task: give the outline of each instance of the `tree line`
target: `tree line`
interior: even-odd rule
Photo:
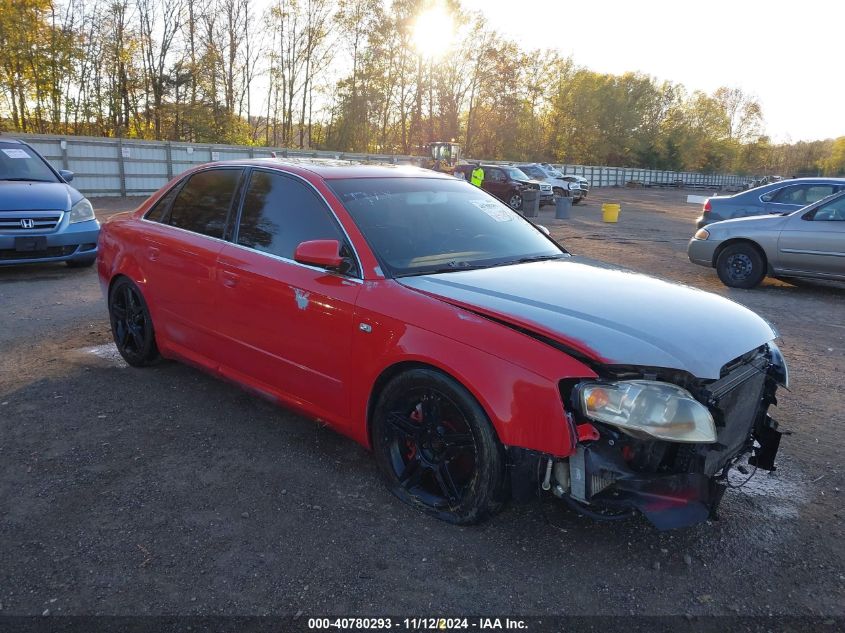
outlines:
[[[681,170],[793,175],[845,173],[845,138],[775,145],[765,134],[762,104],[738,88],[724,87],[708,94],[638,73],[616,75],[593,72],[552,50],[525,50],[464,9],[459,0],[0,0],[0,130],[26,132],[295,147],[378,153],[423,154],[427,142],[452,139],[463,144],[465,155],[490,159],[531,160]],[[454,20],[455,34],[415,32],[418,17],[435,2]]]

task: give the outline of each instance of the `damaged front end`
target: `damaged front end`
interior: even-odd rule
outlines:
[[[725,365],[718,380],[702,381],[684,372],[616,366],[603,368],[601,381],[564,381],[560,388],[578,438],[573,454],[564,459],[544,459],[540,471],[544,487],[589,516],[598,518],[626,516],[636,509],[660,529],[680,528],[702,522],[713,516],[728,485],[728,472],[746,456],[751,467],[772,471],[782,434],[767,410],[775,403],[778,385],[788,386],[787,367],[775,343],[769,343]]]

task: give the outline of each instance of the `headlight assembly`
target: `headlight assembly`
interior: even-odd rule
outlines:
[[[698,443],[711,443],[716,441],[716,432],[712,416],[706,407],[697,401],[685,390],[673,384],[655,381],[636,380],[607,383],[583,383],[578,391],[582,413],[589,419],[615,426],[630,435],[637,437],[650,437],[675,442]]]
[[[709,238],[710,234],[708,230],[704,228],[700,228],[694,235],[694,238],[700,240],[706,240]]]
[[[84,198],[72,206],[70,213],[69,223],[76,223],[86,221],[94,220],[95,216],[93,208],[90,202],[85,198]]]

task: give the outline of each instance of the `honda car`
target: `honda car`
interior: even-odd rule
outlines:
[[[0,143],[0,265],[52,262],[63,262],[72,267],[85,267],[93,265],[96,259],[99,228],[91,202],[69,184],[74,174],[67,170],[57,171],[31,146],[21,141],[2,139]]]

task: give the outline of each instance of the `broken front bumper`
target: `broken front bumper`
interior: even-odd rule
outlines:
[[[608,425],[585,423],[576,429],[590,428],[592,433],[578,434],[581,439],[572,455],[553,465],[554,483],[553,492],[558,496],[582,504],[589,514],[595,508],[610,511],[638,510],[660,529],[679,528],[699,523],[714,515],[727,486],[728,473],[746,454],[751,467],[772,471],[782,435],[775,420],[768,415],[769,406],[776,403],[775,393],[779,384],[788,385],[788,376],[783,358],[775,345],[771,343],[764,348],[751,352],[724,369],[722,378],[694,389],[697,399],[708,407],[716,422],[717,438],[714,443],[675,443],[653,439],[635,438],[619,429]]]
[[[579,446],[577,454],[570,458],[569,475],[573,497],[595,506],[613,509],[637,509],[656,527],[662,530],[686,527],[703,522],[714,516],[727,486],[727,471],[717,476],[701,472],[658,474],[646,474],[633,471],[611,447],[598,444],[592,447]],[[757,468],[772,471],[782,435],[773,419],[767,415],[755,429],[753,435],[754,444],[749,459],[749,464]],[[745,453],[741,451],[728,457],[728,466]]]

